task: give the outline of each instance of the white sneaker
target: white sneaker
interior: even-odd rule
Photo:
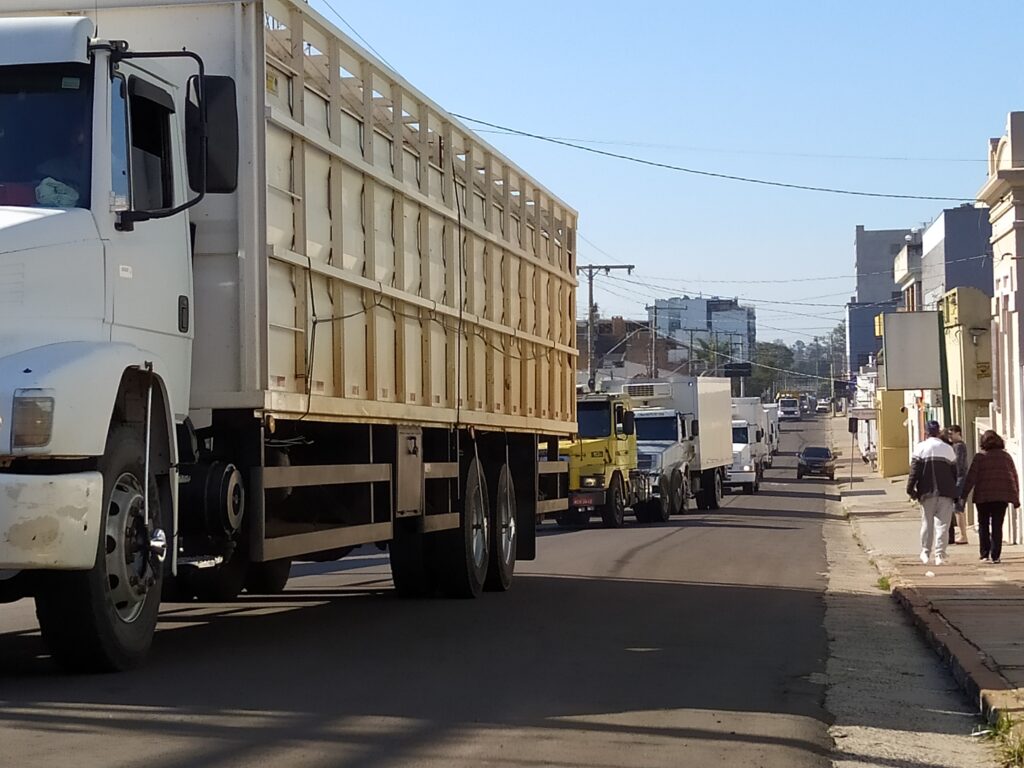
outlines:
[[[920,560],[923,564],[927,564],[930,558],[928,550],[922,550],[920,556]]]
[[[947,562],[946,558],[940,556],[936,556],[935,559],[935,565],[943,565]]]

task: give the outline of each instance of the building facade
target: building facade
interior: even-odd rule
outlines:
[[[696,355],[703,345],[715,345],[736,360],[751,360],[756,342],[756,313],[754,308],[740,305],[737,299],[681,296],[667,299],[658,299],[649,310],[649,322],[662,335],[677,341],[681,355],[680,362],[691,361],[690,354]]]
[[[989,210],[969,204],[960,207],[943,210],[925,229],[921,235],[921,280],[922,308],[935,309],[946,292],[955,287],[974,287],[988,296],[992,295],[991,225],[988,220]]]
[[[989,142],[988,179],[978,194],[978,200],[989,207],[993,261],[993,289],[991,330],[992,346],[992,401],[989,418],[976,420],[976,433],[990,427],[1003,437],[1008,451],[1014,458],[1019,474],[1022,468],[1022,436],[1024,432],[1024,418],[1022,414],[1022,370],[1024,337],[1021,326],[1021,311],[1024,307],[1024,292],[1021,288],[1020,264],[1024,256],[1024,112],[1009,113],[1005,135]],[[1007,515],[1006,536],[1011,543],[1021,543],[1023,521],[1019,510]]]
[[[848,373],[851,380],[878,350],[877,339],[874,334],[874,316],[886,311],[892,311],[897,305],[901,297],[894,275],[894,260],[906,243],[912,231],[908,229],[869,230],[862,225],[857,225],[855,236],[856,291],[847,308],[847,347]]]

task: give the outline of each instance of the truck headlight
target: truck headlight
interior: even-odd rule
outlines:
[[[12,448],[37,448],[46,446],[51,440],[53,423],[54,397],[23,394],[16,392],[13,402],[11,431],[12,435]]]
[[[743,470],[744,472],[748,472],[752,469],[751,465],[748,464],[743,466]]]
[[[602,487],[604,479],[603,476],[590,476],[582,478],[582,486],[587,488]]]

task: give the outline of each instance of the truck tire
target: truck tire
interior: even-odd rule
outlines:
[[[70,671],[121,671],[136,667],[142,662],[151,645],[157,621],[163,579],[162,566],[150,559],[148,536],[144,529],[144,442],[139,430],[124,425],[111,428],[99,467],[103,477],[103,506],[95,565],[87,571],[41,573],[36,589],[36,611],[43,638],[58,665]],[[149,504],[153,527],[163,527],[156,479],[151,472]]]
[[[720,508],[723,495],[723,490],[721,473],[716,469],[709,469],[702,472],[702,509],[709,510],[716,510]]]
[[[224,563],[208,568],[180,567],[176,581],[178,593],[185,600],[194,599],[200,602],[228,602],[236,599],[246,584],[250,564],[246,555],[237,548]]]
[[[601,511],[602,520],[605,528],[620,528],[624,525],[625,509],[625,496],[621,476],[614,473],[606,494],[606,501]]]
[[[418,527],[419,519],[395,521],[393,538],[388,544],[388,551],[394,587],[399,597],[406,598],[419,598],[428,596],[434,593],[437,587],[437,572],[429,549],[432,543]]]
[[[490,546],[490,525],[489,500],[485,477],[478,459],[474,459],[469,466],[465,482],[459,528],[438,534],[441,558],[440,589],[445,596],[459,598],[474,598],[479,596],[483,590],[489,566]]]
[[[672,512],[673,515],[682,515],[687,513],[689,509],[689,500],[690,492],[689,483],[687,479],[689,472],[685,473],[677,471],[673,477],[674,483],[678,482],[678,504]]]
[[[491,518],[490,552],[488,569],[484,587],[488,591],[505,591],[510,588],[514,573],[518,538],[516,514],[517,510],[515,491],[510,470],[507,464],[503,464],[498,474],[490,502]]]
[[[292,562],[291,558],[270,561],[257,563],[253,562],[249,564],[244,584],[246,592],[255,595],[277,595],[284,591],[290,576]]]

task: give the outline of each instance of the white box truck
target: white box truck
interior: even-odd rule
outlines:
[[[672,515],[686,512],[692,497],[698,508],[706,510],[719,509],[722,497],[726,470],[732,461],[730,414],[730,379],[703,377],[689,377],[667,382],[631,383],[623,386],[623,391],[634,401],[639,469],[648,474],[652,488],[652,501],[636,513],[642,522],[664,522]]]
[[[732,398],[732,460],[730,469],[727,475],[726,484],[731,487],[741,487],[745,493],[756,493],[759,489],[769,453],[767,438],[767,415],[759,398],[755,397]]]
[[[73,669],[124,669],[140,663],[150,645],[164,586],[191,600],[283,590],[292,559],[334,559],[363,543],[387,543],[396,587],[401,594],[466,596],[509,588],[516,559],[534,557],[536,519],[567,509],[566,464],[557,460],[557,439],[575,433],[575,211],[303,2],[296,0],[5,0],[0,8],[0,599],[34,596],[43,636],[59,663]]]

